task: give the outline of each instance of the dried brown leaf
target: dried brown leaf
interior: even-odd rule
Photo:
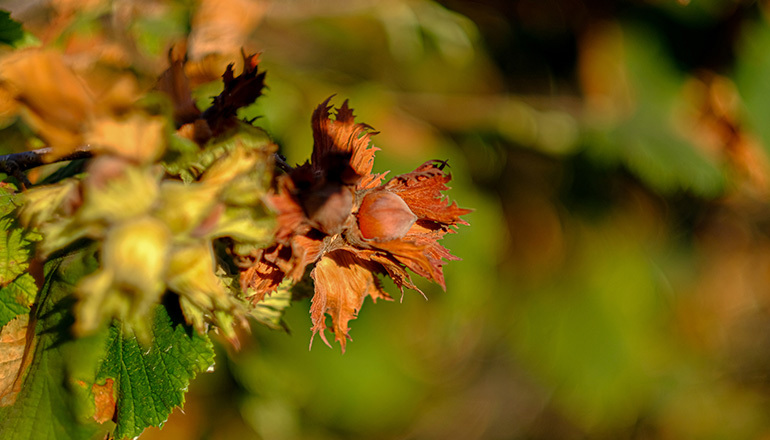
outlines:
[[[224,88],[221,94],[215,97],[211,106],[201,115],[208,123],[214,134],[222,133],[235,123],[237,110],[253,103],[263,92],[266,71],[258,72],[259,58],[257,54],[247,55],[242,51],[243,65],[243,72],[239,75],[234,77],[233,64],[228,65],[222,77]]]
[[[383,175],[371,175],[374,155],[378,148],[370,145],[370,138],[374,133],[369,125],[361,123],[355,123],[354,119],[353,110],[349,108],[347,99],[337,111],[333,121],[330,117],[330,111],[333,106],[329,105],[330,97],[317,107],[312,116],[312,121],[314,144],[311,162],[314,171],[328,173],[330,167],[340,167],[333,161],[339,157],[344,157],[352,170],[359,178],[365,178],[358,184],[359,188],[377,186]]]
[[[24,363],[27,343],[27,328],[29,319],[29,315],[22,315],[7,323],[0,331],[0,407],[12,405],[21,389],[21,381],[24,371],[29,364],[29,359]]]
[[[469,225],[459,217],[472,212],[472,210],[459,208],[455,202],[448,203],[442,192],[451,189],[445,184],[451,180],[451,174],[442,171],[446,163],[439,161],[428,161],[412,172],[398,176],[387,183],[385,188],[402,198],[417,217],[421,219],[426,219],[446,225]]]
[[[306,220],[306,216],[302,207],[294,194],[298,191],[290,176],[280,176],[277,180],[276,185],[276,189],[270,193],[266,199],[268,207],[277,213],[277,223],[278,227],[275,234],[276,241],[281,242],[286,242],[289,238],[298,233],[302,233],[301,229]]]
[[[313,325],[312,330],[314,335],[318,332],[326,345],[330,345],[325,335],[326,325],[326,314],[332,317],[332,330],[335,335],[335,340],[339,342],[344,353],[349,333],[348,322],[356,317],[366,297],[370,296],[375,301],[380,298],[391,299],[382,289],[374,273],[380,271],[376,265],[356,257],[353,253],[343,250],[338,250],[327,254],[317,263],[311,275],[315,282],[315,291],[310,312]]]
[[[170,97],[172,103],[174,107],[173,118],[177,126],[181,126],[193,122],[200,117],[200,112],[196,106],[192,95],[190,81],[186,73],[185,66],[185,57],[182,48],[174,48],[168,53],[170,67],[160,75],[156,88]]]
[[[116,403],[114,389],[113,390],[114,382],[113,378],[107,378],[104,385],[94,384],[92,387],[92,392],[94,396],[95,412],[93,416],[94,420],[98,423],[103,423],[113,419],[116,409]]]

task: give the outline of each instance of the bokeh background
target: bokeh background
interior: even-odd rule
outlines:
[[[216,371],[199,376],[191,385],[184,411],[176,411],[162,430],[149,429],[142,439],[697,439],[770,439],[770,135],[770,2],[731,0],[327,0],[133,1],[5,0],[0,3],[41,37],[72,51],[128,34],[149,63],[142,68],[162,70],[167,49],[189,33],[188,48],[193,61],[211,53],[261,52],[269,91],[244,113],[269,131],[290,163],[305,162],[312,148],[310,113],[331,94],[338,105],[348,98],[359,119],[380,130],[375,171],[407,172],[429,159],[448,159],[453,175],[451,198],[474,212],[466,217],[470,224],[443,241],[462,261],[446,265],[447,290],[417,282],[429,300],[412,291],[392,302],[366,303],[351,327],[353,340],[344,355],[317,342],[309,352],[309,299],[295,303],[285,316],[290,335],[256,326],[239,353],[220,346]],[[214,94],[204,87],[199,93],[202,100]]]

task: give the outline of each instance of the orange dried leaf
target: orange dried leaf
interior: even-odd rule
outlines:
[[[24,372],[30,361],[24,362],[24,356],[27,344],[27,335],[28,315],[22,315],[7,323],[0,331],[0,407],[12,405],[21,389],[21,381]]]
[[[0,79],[25,110],[22,114],[25,119],[52,147],[54,156],[66,155],[79,145],[82,139],[81,130],[93,111],[94,99],[84,82],[64,61],[61,54],[37,49],[28,49],[13,53],[0,61]]]
[[[271,293],[276,290],[283,279],[288,278],[297,283],[304,274],[306,267],[316,261],[322,253],[324,244],[321,240],[303,236],[297,236],[290,247],[278,244],[259,250],[253,259],[251,265],[240,274],[240,281],[243,291],[251,289],[256,293],[250,300],[255,303],[263,299],[265,295]]]
[[[453,255],[445,248],[436,242],[436,238],[428,236],[411,236],[407,235],[403,240],[395,240],[376,244],[376,249],[387,251],[393,258],[397,262],[404,265],[418,275],[431,280],[438,284],[444,289],[446,289],[443,272],[442,268],[446,261],[459,260],[459,258]]]
[[[380,264],[386,273],[394,282],[398,286],[403,296],[403,287],[414,290],[425,296],[423,292],[412,282],[411,277],[405,266],[397,259],[392,255],[386,252],[371,250],[360,250],[356,253],[363,258],[371,260],[374,263]]]
[[[315,282],[315,291],[310,312],[313,325],[312,330],[314,335],[320,332],[322,340],[330,346],[324,332],[326,328],[326,314],[332,317],[332,330],[344,353],[347,339],[350,339],[349,333],[348,322],[355,318],[362,305],[365,298],[370,295],[374,301],[379,298],[391,299],[388,295],[383,292],[374,274],[378,269],[376,265],[356,257],[353,253],[343,250],[338,250],[325,255],[316,265],[311,275]]]
[[[211,54],[235,54],[247,41],[249,36],[258,25],[268,8],[268,2],[245,0],[231,0],[227,2],[223,2],[216,0],[203,0],[199,2],[192,20],[192,27],[193,31],[190,37],[190,46],[191,58],[198,59]]]
[[[359,177],[370,176],[358,185],[365,183],[369,186],[376,186],[382,176],[370,174],[373,166],[374,155],[378,148],[370,145],[370,137],[377,132],[371,132],[372,127],[362,123],[355,123],[352,109],[348,107],[347,99],[337,111],[335,119],[330,119],[330,110],[332,106],[328,104],[330,97],[317,107],[312,116],[312,121],[314,144],[311,163],[315,171],[328,171],[330,158],[346,157],[350,167]]]
[[[14,95],[9,91],[7,87],[0,86],[0,125],[5,125],[5,123],[13,118],[15,118],[19,110],[19,104],[14,97]]]
[[[259,250],[253,260],[250,266],[240,273],[240,283],[243,291],[250,293],[249,289],[253,290],[254,296],[250,299],[255,303],[262,300],[266,294],[270,293],[276,290],[286,275],[276,260],[278,255],[283,252],[285,255],[281,258],[287,262],[291,257],[291,249],[280,244],[276,244],[268,248]]]
[[[266,200],[267,205],[277,213],[278,228],[276,232],[276,240],[280,242],[285,241],[293,235],[298,233],[306,218],[304,211],[298,201],[293,194],[297,191],[293,181],[289,176],[280,176],[276,183],[276,191],[271,191]]]
[[[197,60],[188,60],[184,67],[184,72],[189,80],[191,86],[195,87],[220,79],[222,73],[231,62],[229,58],[223,55],[217,54],[209,54]]]
[[[455,202],[448,203],[442,192],[451,189],[445,184],[451,180],[451,175],[444,172],[442,168],[446,165],[445,162],[435,161],[428,161],[412,172],[398,176],[386,184],[385,188],[401,197],[415,214],[421,219],[426,219],[444,224],[453,226],[458,224],[469,225],[459,217],[472,212],[472,210],[459,208]]]
[[[111,378],[107,378],[104,385],[96,384],[92,385],[92,392],[94,396],[95,412],[93,416],[94,420],[98,423],[103,423],[113,419],[116,409],[116,404],[113,386],[115,381]]]

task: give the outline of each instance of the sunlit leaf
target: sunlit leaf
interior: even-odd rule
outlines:
[[[0,289],[0,326],[6,325],[11,320],[17,316],[23,314],[28,314],[31,306],[37,293],[38,288],[33,277],[28,272],[15,279],[9,284]]]
[[[23,385],[12,406],[0,408],[0,438],[53,440],[57,439],[78,440],[94,436],[97,432],[106,430],[92,421],[93,405],[89,396],[90,384],[94,382],[98,362],[104,355],[105,339],[108,335],[105,330],[85,338],[74,339],[68,329],[74,320],[71,309],[74,286],[78,279],[97,267],[92,253],[79,252],[49,262],[46,266],[46,284],[37,297],[37,305],[34,317],[34,342],[27,345],[30,361],[24,373]]]
[[[40,238],[39,234],[30,232],[22,228],[19,224],[13,212],[15,208],[16,197],[11,188],[3,185],[0,189],[0,211],[2,215],[0,219],[0,286],[6,286],[28,269],[28,261],[31,257],[32,243]]]
[[[148,426],[158,426],[163,423],[174,408],[184,403],[184,395],[189,383],[197,373],[205,371],[213,366],[214,358],[213,347],[208,338],[193,331],[181,323],[175,323],[163,307],[155,307],[152,330],[153,338],[150,346],[142,346],[130,330],[118,322],[111,327],[107,352],[99,369],[96,383],[105,386],[112,379],[117,401],[115,438],[136,437]]]

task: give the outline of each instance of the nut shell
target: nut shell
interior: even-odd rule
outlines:
[[[417,217],[402,198],[390,191],[376,191],[366,195],[363,199],[357,215],[359,230],[364,238],[380,241],[387,241],[401,238],[406,234],[417,219]]]

